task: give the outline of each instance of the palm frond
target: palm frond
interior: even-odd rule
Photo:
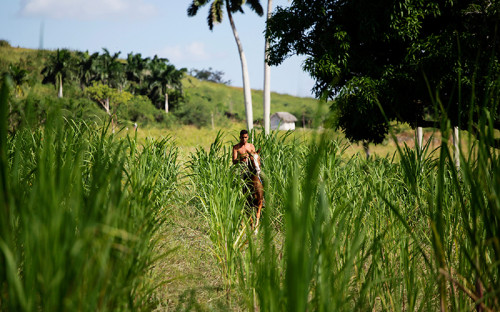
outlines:
[[[227,0],[228,2],[228,6],[231,13],[235,13],[237,12],[244,13],[243,9],[242,8],[243,3],[244,5],[244,1],[240,0]]]
[[[207,4],[208,2],[208,0],[193,0],[187,11],[188,16],[190,16],[191,17],[196,15],[198,11],[199,8]]]
[[[210,30],[214,30],[213,29],[214,24],[217,24],[222,22],[223,14],[222,6],[223,2],[223,0],[216,0],[212,2],[207,19],[208,24]]]
[[[264,13],[263,7],[261,5],[259,0],[247,0],[246,3],[250,8],[260,16],[262,16]]]

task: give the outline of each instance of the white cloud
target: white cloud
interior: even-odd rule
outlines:
[[[152,16],[156,14],[157,10],[153,5],[148,3],[144,0],[22,0],[21,11],[22,16],[32,16],[62,19],[80,19],[84,20],[91,19],[124,17],[129,18],[143,18]]]
[[[160,56],[168,58],[173,63],[189,61],[191,62],[211,60],[212,59],[218,57],[207,52],[204,42],[192,42],[186,45],[182,45],[168,46],[161,49],[156,53]]]

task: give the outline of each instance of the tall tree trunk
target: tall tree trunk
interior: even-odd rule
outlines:
[[[460,160],[459,155],[460,151],[459,146],[459,129],[456,125],[453,129],[453,135],[454,153],[455,165],[457,169],[457,171],[460,167]]]
[[[265,135],[268,135],[270,132],[270,103],[271,99],[270,88],[270,67],[267,62],[268,57],[269,41],[266,36],[265,45],[265,51],[264,72],[264,76],[263,99],[263,112],[264,116],[263,116]],[[268,0],[267,13],[266,26],[267,28],[267,22],[271,16],[272,6],[272,0]]]
[[[63,89],[62,76],[60,76],[59,79],[59,83],[58,98],[62,98],[63,96]]]
[[[370,155],[369,142],[365,140],[363,142],[363,148],[366,155],[367,160],[368,159],[370,158]]]
[[[165,92],[165,112],[168,113],[169,111],[169,105],[168,94],[169,93]]]
[[[248,131],[253,130],[253,111],[252,104],[250,83],[247,64],[246,59],[234,22],[231,12],[229,8],[229,3],[230,2],[226,1],[226,7],[229,19],[232,29],[233,33],[238,49],[240,57],[242,69],[243,84],[244,94],[245,110],[247,123],[247,127]]]
[[[111,116],[110,109],[110,102],[109,98],[107,98],[105,99],[105,103],[104,107],[106,111],[106,113],[110,116]]]
[[[423,128],[421,127],[417,127],[416,132],[417,143],[417,147],[421,152],[423,148]]]

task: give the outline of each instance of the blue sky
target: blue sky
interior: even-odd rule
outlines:
[[[112,52],[121,51],[121,57],[125,58],[129,52],[141,53],[143,57],[156,55],[167,58],[177,67],[204,69],[210,68],[225,72],[224,79],[231,80],[233,86],[242,86],[241,64],[227,15],[221,24],[215,26],[213,31],[209,30],[206,21],[209,6],[201,8],[195,17],[188,17],[186,12],[192,0],[0,0],[0,39],[8,40],[13,46],[36,48],[40,47],[40,30],[43,22],[43,47],[47,49],[68,48],[74,50],[96,52],[106,48]],[[245,5],[245,14],[238,13],[234,15],[236,25],[247,58],[252,89],[263,89],[264,30],[266,18],[258,16]],[[271,91],[300,96],[312,96],[310,91],[314,82],[301,68],[304,57],[293,56],[279,66],[271,68]],[[290,5],[288,0],[273,0],[273,7]],[[261,0],[262,7],[267,8],[267,1]]]

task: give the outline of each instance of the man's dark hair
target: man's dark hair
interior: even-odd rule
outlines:
[[[245,134],[248,134],[248,131],[244,129],[240,131],[240,137]]]

